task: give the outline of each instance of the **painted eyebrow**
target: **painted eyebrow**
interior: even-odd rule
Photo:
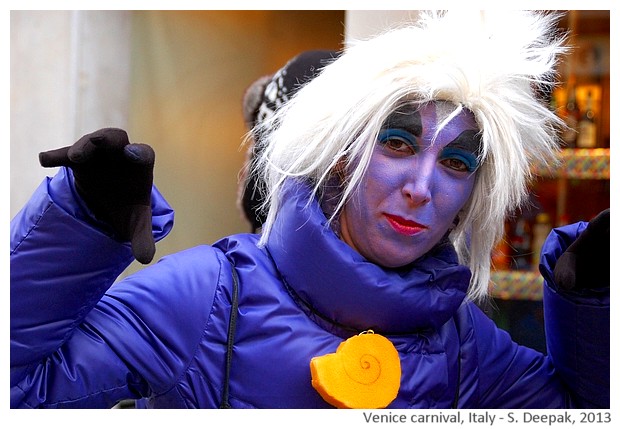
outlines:
[[[451,142],[446,145],[446,147],[455,148],[461,149],[476,155],[477,158],[481,154],[482,144],[481,136],[479,131],[473,130],[464,130]]]
[[[395,128],[403,129],[416,136],[421,136],[423,131],[421,115],[417,109],[412,106],[404,106],[390,114],[390,115],[386,120],[382,128],[384,129]]]

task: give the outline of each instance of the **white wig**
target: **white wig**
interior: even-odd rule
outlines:
[[[490,253],[496,242],[502,237],[505,217],[520,205],[526,195],[532,159],[554,161],[557,149],[556,134],[562,123],[540,98],[538,91],[543,88],[549,89],[555,82],[555,69],[559,55],[565,52],[564,39],[556,30],[558,15],[532,12],[469,11],[423,12],[419,22],[390,30],[374,38],[350,45],[338,59],[326,67],[267,122],[259,125],[266,149],[258,163],[257,174],[263,174],[268,190],[265,206],[268,212],[259,244],[265,245],[280,206],[282,185],[289,178],[305,178],[314,186],[315,195],[319,195],[331,173],[345,161],[348,173],[337,208],[330,221],[336,217],[365,174],[378,133],[389,115],[405,103],[422,103],[437,100],[449,101],[455,105],[454,115],[464,108],[473,112],[481,132],[481,163],[471,197],[460,215],[460,222],[450,236],[462,263],[469,266],[473,273],[468,296],[477,301],[487,296],[490,276]]]

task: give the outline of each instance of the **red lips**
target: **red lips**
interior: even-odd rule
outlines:
[[[389,214],[385,214],[386,218],[394,230],[399,233],[405,235],[410,236],[419,233],[427,227],[416,222],[403,218],[399,216]]]

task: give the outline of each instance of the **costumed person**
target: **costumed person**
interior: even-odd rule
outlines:
[[[557,15],[531,12],[449,12],[422,14],[419,22],[349,46],[254,130],[264,148],[249,172],[265,182],[265,220],[260,234],[239,234],[171,255],[114,284],[114,280],[134,258],[146,263],[153,257],[154,243],[171,228],[172,212],[152,185],[153,151],[146,145],[130,144],[126,132],[107,128],[85,136],[69,147],[40,154],[43,166],[63,165],[58,175],[44,182],[11,224],[11,407],[108,407],[125,398],[141,398],[141,407],[327,408],[528,408],[609,407],[609,211],[590,221],[554,229],[544,246],[541,259],[548,355],[516,344],[477,307],[488,295],[491,249],[501,237],[504,219],[526,197],[531,159],[554,161],[559,120],[538,97],[540,88],[553,83],[558,56],[565,52],[564,37],[556,31]]]

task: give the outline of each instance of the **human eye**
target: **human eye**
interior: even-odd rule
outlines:
[[[417,140],[414,135],[404,130],[396,128],[382,129],[378,136],[378,143],[384,148],[391,153],[400,156],[408,156],[413,155],[418,152]]]
[[[474,172],[478,167],[478,161],[476,155],[468,151],[456,148],[445,147],[441,152],[440,161],[443,165],[450,169],[460,172]]]

